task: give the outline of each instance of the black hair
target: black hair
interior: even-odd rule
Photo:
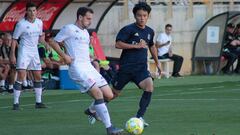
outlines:
[[[151,7],[145,2],[139,2],[137,5],[136,3],[132,11],[134,15],[135,16],[138,10],[143,10],[148,12],[149,15],[151,11]]]
[[[171,24],[167,24],[166,23],[165,28],[170,27],[172,28],[172,25]]]
[[[232,28],[236,27],[235,26],[233,23],[229,23],[228,25],[227,23],[227,27]]]
[[[31,2],[28,2],[26,5],[26,10],[28,10],[28,8],[35,7],[37,8],[36,4]]]
[[[80,7],[77,11],[77,18],[78,20],[79,15],[84,16],[85,16],[87,12],[89,12],[93,14],[94,13],[92,9],[87,7]]]

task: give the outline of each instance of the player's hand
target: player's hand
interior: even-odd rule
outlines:
[[[66,64],[71,64],[72,60],[72,58],[68,55],[65,54],[63,58]]]
[[[160,75],[162,74],[161,71],[161,67],[159,63],[157,66],[159,76]]]
[[[170,44],[170,41],[168,41],[163,45],[167,45]]]
[[[141,39],[139,43],[138,44],[138,48],[148,48],[147,44],[145,40]]]

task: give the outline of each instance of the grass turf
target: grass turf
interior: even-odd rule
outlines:
[[[239,135],[240,131],[240,76],[189,76],[184,78],[175,78],[155,80],[154,82],[155,88],[151,103],[145,116],[146,121],[150,123],[150,127],[144,129],[143,135]],[[104,135],[106,132],[103,125],[99,122],[94,125],[89,125],[86,116],[82,113],[92,100],[85,94],[81,94],[75,90],[49,90],[44,93],[44,102],[50,107],[46,109],[34,109],[34,101],[35,101],[33,92],[24,92],[21,97],[21,106],[22,110],[18,111],[11,110],[12,106],[12,95],[7,94],[3,95],[0,95],[0,135]],[[122,93],[121,97],[108,104],[112,119],[113,122],[116,126],[124,128],[124,124],[130,117],[134,116],[138,108],[138,102],[142,92],[133,84],[129,84]]]

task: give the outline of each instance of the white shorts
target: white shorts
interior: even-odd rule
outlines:
[[[18,53],[17,62],[16,69],[32,70],[41,70],[41,65],[39,56],[38,52],[36,53],[32,53],[24,52],[19,50]]]
[[[70,78],[76,82],[76,83],[80,85],[80,91],[83,93],[87,92],[90,88],[91,89],[94,84],[99,87],[99,88],[109,84],[106,81],[98,71],[91,65],[89,65],[83,68],[83,66],[73,65],[72,64],[69,68],[69,74]]]

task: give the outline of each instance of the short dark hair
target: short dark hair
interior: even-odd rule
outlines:
[[[151,7],[145,2],[139,2],[137,5],[136,3],[132,11],[134,15],[135,16],[138,10],[143,10],[148,12],[149,15],[151,11]]]
[[[36,4],[31,2],[28,2],[26,5],[26,10],[28,10],[28,8],[35,7],[37,8]]]
[[[79,15],[84,16],[85,16],[87,12],[89,12],[93,14],[94,12],[91,8],[85,7],[80,7],[77,11],[77,20],[79,16]]]
[[[229,23],[228,25],[227,23],[227,27],[232,28],[236,27],[235,26],[233,23]]]
[[[167,24],[166,23],[165,28],[170,27],[172,28],[172,25],[171,24]]]

